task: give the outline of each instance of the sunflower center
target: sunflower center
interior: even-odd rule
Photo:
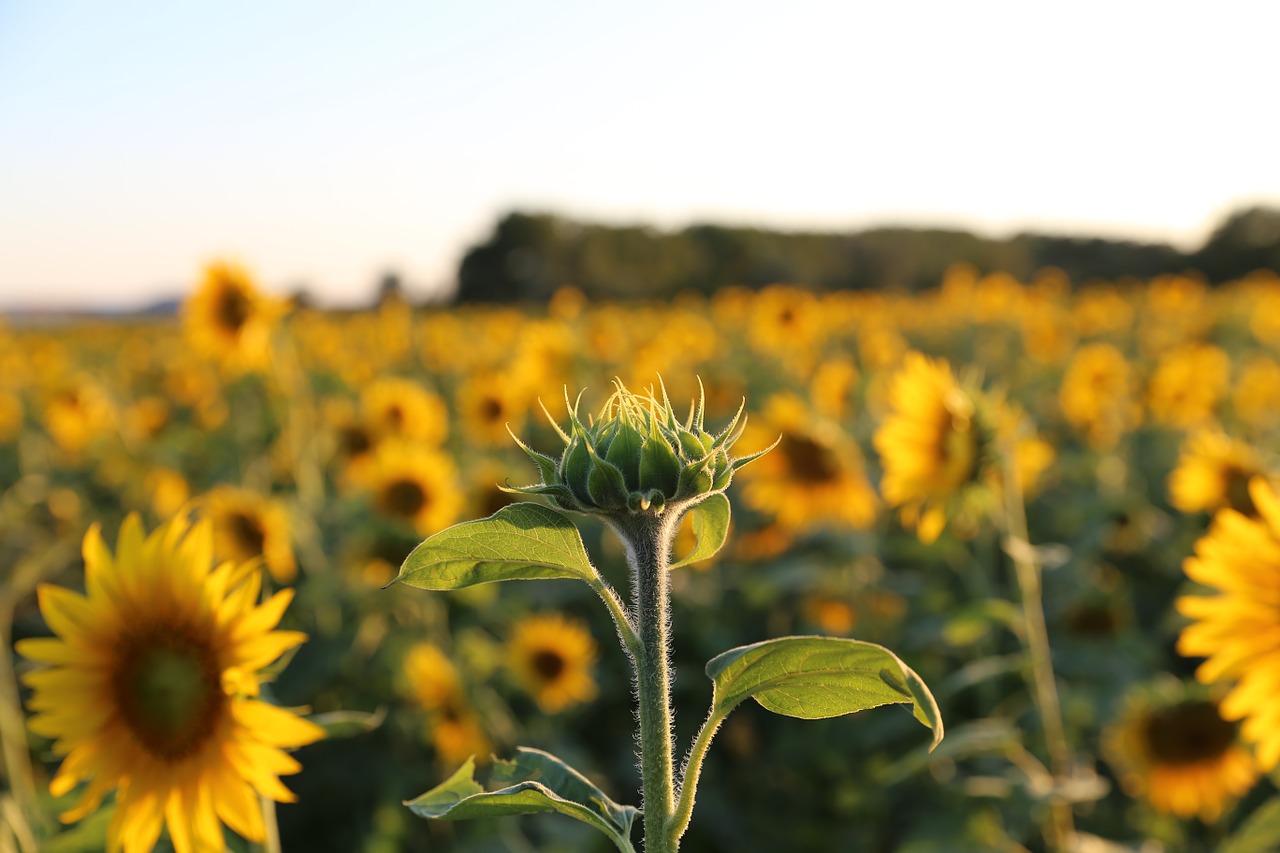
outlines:
[[[840,469],[838,461],[831,449],[806,435],[789,432],[783,432],[779,448],[787,461],[788,469],[797,480],[808,483],[820,483],[833,481],[838,477]]]
[[[260,520],[251,514],[237,512],[230,515],[227,522],[229,531],[243,554],[254,556],[262,555],[265,543],[266,535]]]
[[[238,332],[250,318],[252,311],[252,304],[248,297],[239,288],[229,287],[223,289],[219,296],[216,311],[216,317],[220,326],[232,332]]]
[[[369,433],[363,426],[352,425],[343,428],[339,434],[339,442],[343,453],[350,458],[360,456],[370,451],[374,443]]]
[[[544,682],[551,682],[555,680],[562,674],[566,667],[566,663],[562,655],[552,650],[543,649],[536,652],[532,658],[533,668]]]
[[[483,420],[490,422],[496,421],[502,417],[504,408],[500,400],[493,397],[487,397],[482,400],[480,407],[480,413]]]
[[[390,426],[395,430],[400,430],[404,426],[406,418],[403,408],[400,405],[396,404],[391,406],[386,410],[385,417]]]
[[[211,733],[225,707],[226,697],[220,686],[219,669],[214,652],[205,641],[180,628],[156,625],[125,638],[118,668],[113,675],[112,686],[117,706],[127,726],[153,756],[166,760],[177,760],[197,749]]]
[[[1235,740],[1237,725],[1222,719],[1215,703],[1195,700],[1154,713],[1146,723],[1145,738],[1153,759],[1163,764],[1182,765],[1194,764],[1223,755]]]
[[[939,452],[941,466],[940,479],[951,489],[957,488],[969,480],[975,468],[978,452],[978,437],[971,418],[953,414],[947,424]]]
[[[405,517],[414,517],[428,503],[428,494],[420,483],[410,480],[396,480],[387,486],[384,493],[385,504],[390,512]]]
[[[1224,496],[1228,506],[1247,516],[1257,517],[1258,513],[1249,493],[1250,472],[1244,470],[1238,467],[1232,466],[1226,469],[1223,474],[1224,488]]]

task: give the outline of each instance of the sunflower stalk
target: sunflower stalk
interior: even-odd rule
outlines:
[[[1006,551],[1013,561],[1021,599],[1021,611],[1024,622],[1023,639],[1031,662],[1030,687],[1042,724],[1051,772],[1055,782],[1061,784],[1070,776],[1071,756],[1065,733],[1043,606],[1041,566],[1037,551],[1030,543],[1023,497],[1014,454],[1010,448],[1003,455],[1004,506],[1007,537]],[[1074,829],[1071,805],[1055,793],[1050,801],[1050,821],[1046,834],[1046,841],[1053,852],[1064,853],[1073,847]]]

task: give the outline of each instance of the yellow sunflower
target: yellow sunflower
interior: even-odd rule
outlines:
[[[960,385],[946,361],[935,361],[915,352],[908,353],[903,367],[895,376],[890,391],[891,412],[872,438],[884,466],[882,493],[888,503],[901,507],[903,523],[915,527],[922,542],[934,542],[946,523],[946,502],[979,477],[984,438],[977,414],[978,401],[975,394]]]
[[[762,418],[749,424],[743,438],[743,448],[762,449],[778,438],[777,447],[744,470],[743,499],[756,510],[773,516],[782,528],[797,532],[832,523],[856,529],[866,529],[874,523],[879,502],[863,471],[861,455],[857,447],[835,424],[815,416],[798,397],[783,394],[770,398],[765,405]]]
[[[1058,395],[1060,408],[1067,421],[1074,427],[1083,432],[1089,444],[1098,450],[1114,448],[1123,435],[1140,422],[1141,410],[1134,398],[1134,381],[1129,363],[1116,347],[1103,343],[1092,343],[1079,348],[1066,369]]]
[[[406,654],[403,664],[407,691],[428,716],[427,731],[440,760],[450,765],[459,763],[474,755],[485,757],[491,750],[491,744],[478,716],[467,702],[457,670],[451,660],[434,644],[424,642],[413,645]]]
[[[589,671],[597,655],[597,647],[591,635],[583,625],[557,614],[545,614],[527,617],[515,625],[508,646],[509,666],[517,681],[530,694],[545,713],[556,713],[573,705],[591,701],[597,696],[597,686]]]
[[[188,338],[195,349],[234,371],[254,370],[265,366],[270,358],[270,337],[276,321],[284,309],[283,303],[262,293],[244,268],[230,262],[215,262],[206,267],[202,282],[183,305],[182,312]]]
[[[1145,798],[1155,810],[1185,818],[1196,816],[1206,822],[1216,821],[1226,808],[1256,784],[1258,770],[1248,751],[1237,742],[1237,724],[1224,719],[1214,701],[1184,696],[1178,698],[1162,697],[1144,690],[1130,698],[1120,718],[1103,732],[1103,751],[1129,796]]]
[[[1175,604],[1179,612],[1194,621],[1182,630],[1177,647],[1181,655],[1208,658],[1197,668],[1196,677],[1203,683],[1225,682],[1233,685],[1220,706],[1226,720],[1242,720],[1241,737],[1256,747],[1258,762],[1267,771],[1280,764],[1280,660],[1280,499],[1267,481],[1257,477],[1249,483],[1249,495],[1259,517],[1249,517],[1229,508],[1218,511],[1208,533],[1195,544],[1195,555],[1184,562],[1184,571],[1192,580],[1219,591],[1218,595],[1180,597]]]
[[[365,389],[361,396],[361,409],[365,420],[379,438],[395,438],[436,446],[444,442],[449,430],[448,412],[442,399],[411,380],[397,377],[377,379]]]
[[[455,466],[449,456],[435,450],[399,442],[381,443],[370,459],[355,470],[354,475],[361,486],[371,494],[375,508],[383,514],[411,524],[420,534],[427,535],[442,530],[457,519],[464,506],[464,497],[458,486]]]
[[[44,422],[46,429],[59,448],[72,455],[78,454],[96,437],[113,429],[116,421],[115,410],[105,392],[97,383],[82,377],[77,377],[61,384],[50,394],[44,409]]]
[[[1263,473],[1257,454],[1249,445],[1231,438],[1218,430],[1205,429],[1192,434],[1184,443],[1177,466],[1169,478],[1170,502],[1182,512],[1192,513],[1229,507],[1247,515],[1255,515],[1255,510],[1249,495],[1248,483],[1254,477]]]
[[[279,583],[289,583],[296,577],[297,569],[291,545],[288,517],[281,503],[247,490],[229,486],[217,486],[201,500],[201,512],[213,522],[215,555],[220,560],[243,562],[261,558],[272,577]]]
[[[1230,372],[1230,358],[1221,348],[1205,344],[1186,344],[1168,353],[1158,362],[1148,388],[1148,404],[1155,420],[1182,428],[1194,427],[1212,420],[1217,403],[1227,388]]]
[[[519,435],[523,425],[529,402],[523,383],[503,374],[495,373],[477,373],[468,377],[458,389],[456,399],[457,412],[462,424],[462,429],[469,442],[481,447],[507,446],[510,441],[508,427]]]
[[[46,584],[38,589],[41,612],[57,637],[21,640],[15,648],[28,659],[50,665],[23,676],[32,689],[30,730],[54,740],[53,751],[65,757],[49,788],[55,797],[68,794],[82,781],[89,782],[76,805],[61,816],[66,823],[79,820],[96,810],[106,794],[116,789],[116,809],[108,829],[110,850],[143,853],[154,847],[165,825],[176,853],[225,850],[221,822],[248,840],[262,841],[266,835],[258,795],[285,802],[295,799],[277,778],[301,768],[282,748],[303,746],[324,736],[320,727],[258,699],[263,668],[306,639],[300,632],[274,630],[293,595],[286,589],[259,606],[260,577],[252,564],[224,563],[213,569],[213,526],[206,521],[192,526],[180,515],[147,537],[137,515],[130,515],[121,528],[115,556],[106,546],[96,525],[84,537],[87,595]]]

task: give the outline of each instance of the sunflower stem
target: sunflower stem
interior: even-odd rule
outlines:
[[[264,853],[283,853],[280,839],[275,805],[275,801],[266,796],[260,796],[261,802],[265,831],[262,845]]]
[[[1006,528],[1009,540],[1007,551],[1014,562],[1024,624],[1024,639],[1031,662],[1031,686],[1034,700],[1041,719],[1052,777],[1059,784],[1068,777],[1071,767],[1071,757],[1065,734],[1044,613],[1040,561],[1029,539],[1024,501],[1012,448],[1006,448],[1004,455],[1004,485]],[[1050,801],[1050,824],[1046,833],[1046,841],[1050,850],[1064,853],[1072,848],[1074,833],[1071,805],[1055,794]]]
[[[642,798],[645,853],[675,853],[679,844],[670,830],[675,811],[673,720],[671,704],[670,643],[670,599],[669,570],[671,547],[680,513],[669,510],[658,515],[616,516],[609,521],[625,545],[632,574],[633,607],[639,639],[639,653],[635,663],[641,756]]]

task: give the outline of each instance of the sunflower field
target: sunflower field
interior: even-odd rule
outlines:
[[[937,851],[1276,851],[1280,842],[1280,458],[1280,276],[1263,272],[1212,289],[1190,275],[1074,285],[1051,270],[1025,282],[956,265],[933,290],[917,295],[775,286],[653,303],[593,303],[566,285],[544,306],[413,308],[393,293],[369,312],[322,312],[269,297],[239,265],[210,265],[175,317],[140,317],[0,326],[0,853],[100,851],[608,851],[608,841],[559,815],[451,822],[422,820],[402,804],[446,779],[472,756],[482,765],[522,744],[560,755],[615,801],[640,805],[631,678],[608,612],[579,583],[487,584],[444,595],[392,585],[403,560],[426,536],[532,498],[503,489],[539,481],[521,446],[553,453],[570,394],[594,412],[616,385],[705,401],[702,414],[718,430],[747,402],[741,452],[773,448],[733,478],[731,532],[722,551],[671,571],[675,732],[683,756],[711,697],[705,664],[723,649],[785,634],[851,637],[890,647],[931,687],[947,729],[940,744],[898,707],[800,723],[746,702],[727,719],[706,760],[687,851]],[[628,586],[624,547],[590,517],[580,524],[593,563],[615,588]],[[692,516],[677,539],[677,557],[696,548]]]

